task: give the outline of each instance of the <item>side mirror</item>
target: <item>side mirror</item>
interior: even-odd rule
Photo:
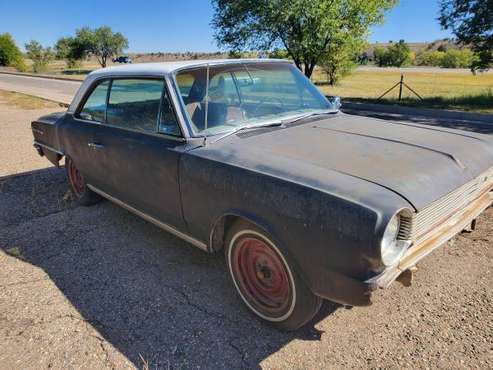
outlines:
[[[338,110],[340,109],[342,105],[341,98],[338,96],[327,96],[327,98],[332,105],[334,109]]]
[[[79,116],[81,119],[93,121],[94,120],[92,115],[86,112],[81,112],[80,111]]]

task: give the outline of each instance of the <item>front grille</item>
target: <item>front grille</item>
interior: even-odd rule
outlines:
[[[449,218],[479,197],[486,191],[490,190],[493,186],[493,167],[472,181],[434,202],[425,208],[411,216],[401,216],[401,224],[398,238],[402,240],[410,240],[414,241],[418,240],[424,235],[436,226],[444,222]]]

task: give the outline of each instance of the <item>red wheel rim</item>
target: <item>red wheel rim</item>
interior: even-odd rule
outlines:
[[[85,183],[82,175],[79,171],[71,159],[68,162],[68,175],[71,186],[76,196],[81,196],[83,192],[85,187]]]
[[[265,241],[256,237],[243,237],[235,245],[231,257],[231,268],[238,288],[242,295],[249,305],[263,317],[273,319],[282,317],[288,314],[292,307],[293,295],[292,283],[285,263],[280,255]]]

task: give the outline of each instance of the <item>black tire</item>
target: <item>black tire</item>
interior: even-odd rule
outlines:
[[[225,251],[227,266],[236,289],[245,304],[252,312],[278,329],[289,331],[296,330],[310,321],[319,311],[323,301],[321,298],[312,293],[301,277],[290,257],[274,244],[271,238],[261,229],[245,221],[238,221],[228,230],[226,238]]]
[[[69,157],[65,157],[65,165],[67,177],[69,185],[71,191],[75,201],[79,204],[84,206],[88,206],[93,205],[101,201],[102,197],[92,191],[88,188],[86,184],[83,176],[77,168],[74,162]]]

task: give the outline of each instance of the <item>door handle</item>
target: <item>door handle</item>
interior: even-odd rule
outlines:
[[[99,143],[91,142],[87,144],[89,145],[88,146],[93,149],[103,149],[104,147],[105,146]]]

